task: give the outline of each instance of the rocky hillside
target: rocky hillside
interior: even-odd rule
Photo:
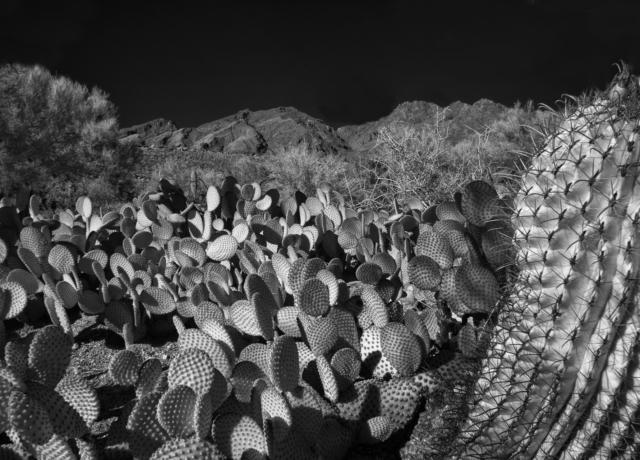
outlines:
[[[445,108],[441,107],[436,104],[422,101],[406,102],[399,105],[391,114],[376,121],[355,125],[342,127],[337,130],[338,134],[347,142],[350,148],[356,151],[367,151],[375,145],[376,137],[379,130],[395,122],[402,122],[414,125],[428,124],[434,126],[439,118],[442,122],[441,128],[447,133],[448,140],[453,144],[471,135],[476,131],[480,131],[505,114],[507,108],[484,98],[471,105],[458,101]]]
[[[152,149],[162,148],[221,152],[235,154],[258,154],[306,141],[310,146],[327,153],[337,154],[352,151],[367,151],[373,146],[379,129],[395,122],[404,122],[417,125],[425,123],[433,124],[439,116],[444,118],[443,128],[447,130],[449,140],[455,143],[492,123],[506,113],[506,107],[483,98],[471,105],[458,101],[445,108],[429,102],[419,101],[401,103],[391,114],[376,121],[342,127],[335,130],[318,119],[312,117],[292,107],[283,107],[252,112],[244,110],[224,118],[207,123],[195,128],[179,128],[170,120],[160,119],[120,130],[122,140],[135,142]]]
[[[224,118],[210,122],[195,128],[178,128],[170,121],[159,119],[119,131],[124,140],[138,142],[147,147],[154,148],[181,148],[238,154],[261,154],[271,150],[305,141],[312,147],[326,153],[342,153],[350,149],[346,141],[332,128],[321,121],[291,107],[281,107],[253,112],[245,110]]]

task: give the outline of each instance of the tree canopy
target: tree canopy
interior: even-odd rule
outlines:
[[[91,89],[64,76],[56,76],[40,66],[7,64],[0,67],[0,191],[11,196],[17,187],[26,185],[39,194],[49,206],[71,206],[79,195],[88,195],[97,204],[126,200],[135,191],[132,167],[139,159],[140,152],[137,146],[119,143],[116,107],[109,101],[106,93],[95,87]]]

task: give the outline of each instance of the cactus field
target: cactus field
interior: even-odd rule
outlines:
[[[639,459],[640,455],[640,300],[636,285],[640,264],[640,121],[640,81],[624,63],[610,87],[570,100],[518,181],[517,193],[500,196],[490,181],[470,180],[447,200],[429,206],[420,195],[397,203],[393,209],[354,208],[329,182],[318,183],[315,194],[264,189],[259,182],[240,183],[232,176],[206,188],[194,170],[187,190],[166,179],[115,211],[104,212],[80,195],[74,208],[43,212],[39,196],[24,186],[0,203],[0,459],[231,459],[236,460],[445,459]]]

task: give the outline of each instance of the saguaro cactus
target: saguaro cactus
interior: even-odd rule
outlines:
[[[469,414],[456,441],[462,458],[521,459],[636,458],[639,440],[637,435],[638,405],[640,345],[638,332],[639,316],[636,280],[640,263],[640,240],[638,231],[640,220],[640,101],[637,78],[625,64],[607,92],[583,96],[567,107],[555,132],[551,134],[523,177],[512,219],[517,249],[516,263],[519,273],[513,294],[500,313],[493,339],[469,402]]]

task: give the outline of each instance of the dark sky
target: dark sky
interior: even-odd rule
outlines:
[[[335,127],[375,120],[390,113],[400,102],[422,100],[447,105],[457,100],[472,103],[483,97],[510,106],[518,100],[553,104],[563,93],[578,94],[592,86],[603,87],[617,72],[612,64],[623,59],[640,69],[640,0],[469,0],[371,1],[251,0],[207,1],[65,0],[55,1],[0,0],[0,62],[37,63],[89,86],[99,85],[119,108],[120,125],[124,127],[162,117],[173,120],[180,127],[196,126],[246,109],[257,110],[290,105]]]

